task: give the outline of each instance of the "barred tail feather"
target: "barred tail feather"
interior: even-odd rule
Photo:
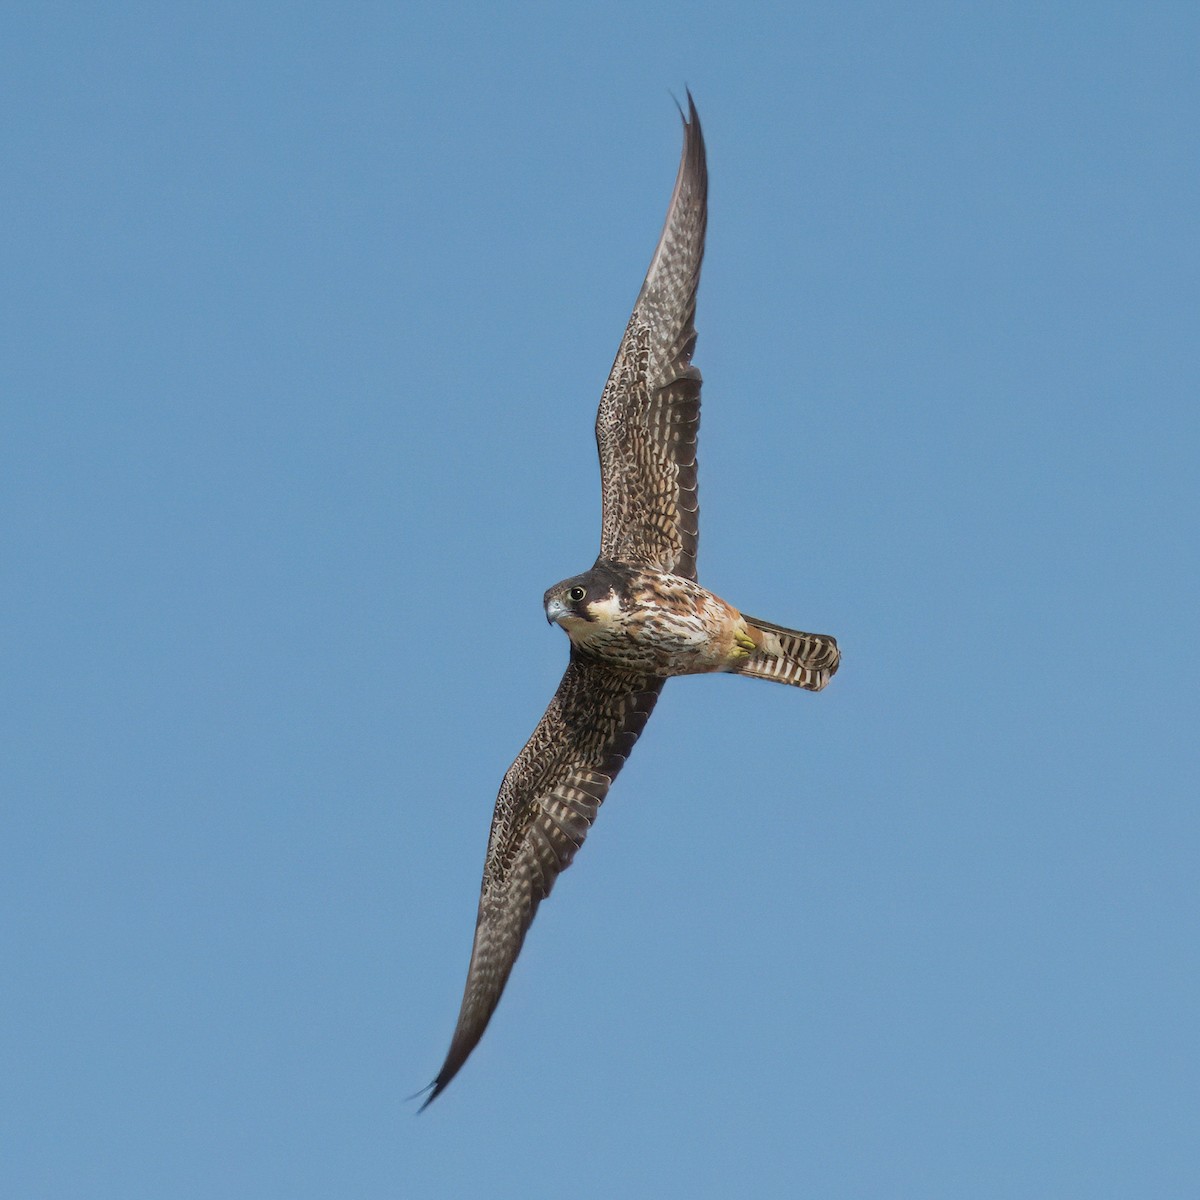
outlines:
[[[840,653],[834,637],[787,629],[742,614],[759,648],[734,669],[735,673],[774,681],[815,691],[823,689],[839,667]]]

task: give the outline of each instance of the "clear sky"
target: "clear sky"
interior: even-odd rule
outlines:
[[[1200,262],[1200,12],[1193,3],[1110,4],[11,4],[0,17],[2,646],[4,749],[0,765],[0,1194],[24,1200],[457,1197],[1161,1198],[1200,1195],[1197,655]],[[707,136],[712,195],[696,360],[703,372],[700,579],[749,613],[839,637],[844,667],[820,696],[735,678],[673,680],[577,862],[541,911],[490,1030],[448,1092],[420,1118],[406,1098],[437,1072],[458,1011],[495,788],[558,683],[568,644],[540,610],[546,586],[591,564],[599,537],[594,408],[662,221],[678,158],[683,88],[694,92]]]

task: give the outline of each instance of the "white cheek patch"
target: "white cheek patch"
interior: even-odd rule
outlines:
[[[615,595],[611,595],[606,598],[594,601],[587,605],[587,612],[597,624],[608,626],[621,617],[622,610],[619,600]]]

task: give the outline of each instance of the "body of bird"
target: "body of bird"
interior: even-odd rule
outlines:
[[[735,669],[761,645],[762,634],[756,638],[738,610],[695,582],[677,575],[632,564],[601,560],[588,572],[557,584],[546,593],[544,604],[548,619],[564,628],[576,650],[610,666],[663,678]]]

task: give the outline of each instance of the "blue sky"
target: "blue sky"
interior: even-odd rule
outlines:
[[[1195,1194],[1198,1178],[1197,492],[1200,295],[1200,17],[1192,4],[1088,5],[601,5],[573,15],[560,6],[232,5],[8,6],[0,52],[4,296],[0,340],[4,723],[0,857],[0,1192],[34,1198],[583,1197],[1175,1197]],[[440,1066],[460,998],[496,785],[556,687],[567,645],[540,612],[544,587],[591,564],[599,532],[594,407],[660,227],[680,149],[675,97],[688,85],[703,116],[711,174],[709,245],[700,297],[702,581],[750,613],[839,636],[844,668],[820,696],[729,677],[673,681],[576,864],[541,911],[488,1036],[446,1094],[420,1118],[406,1098]]]

